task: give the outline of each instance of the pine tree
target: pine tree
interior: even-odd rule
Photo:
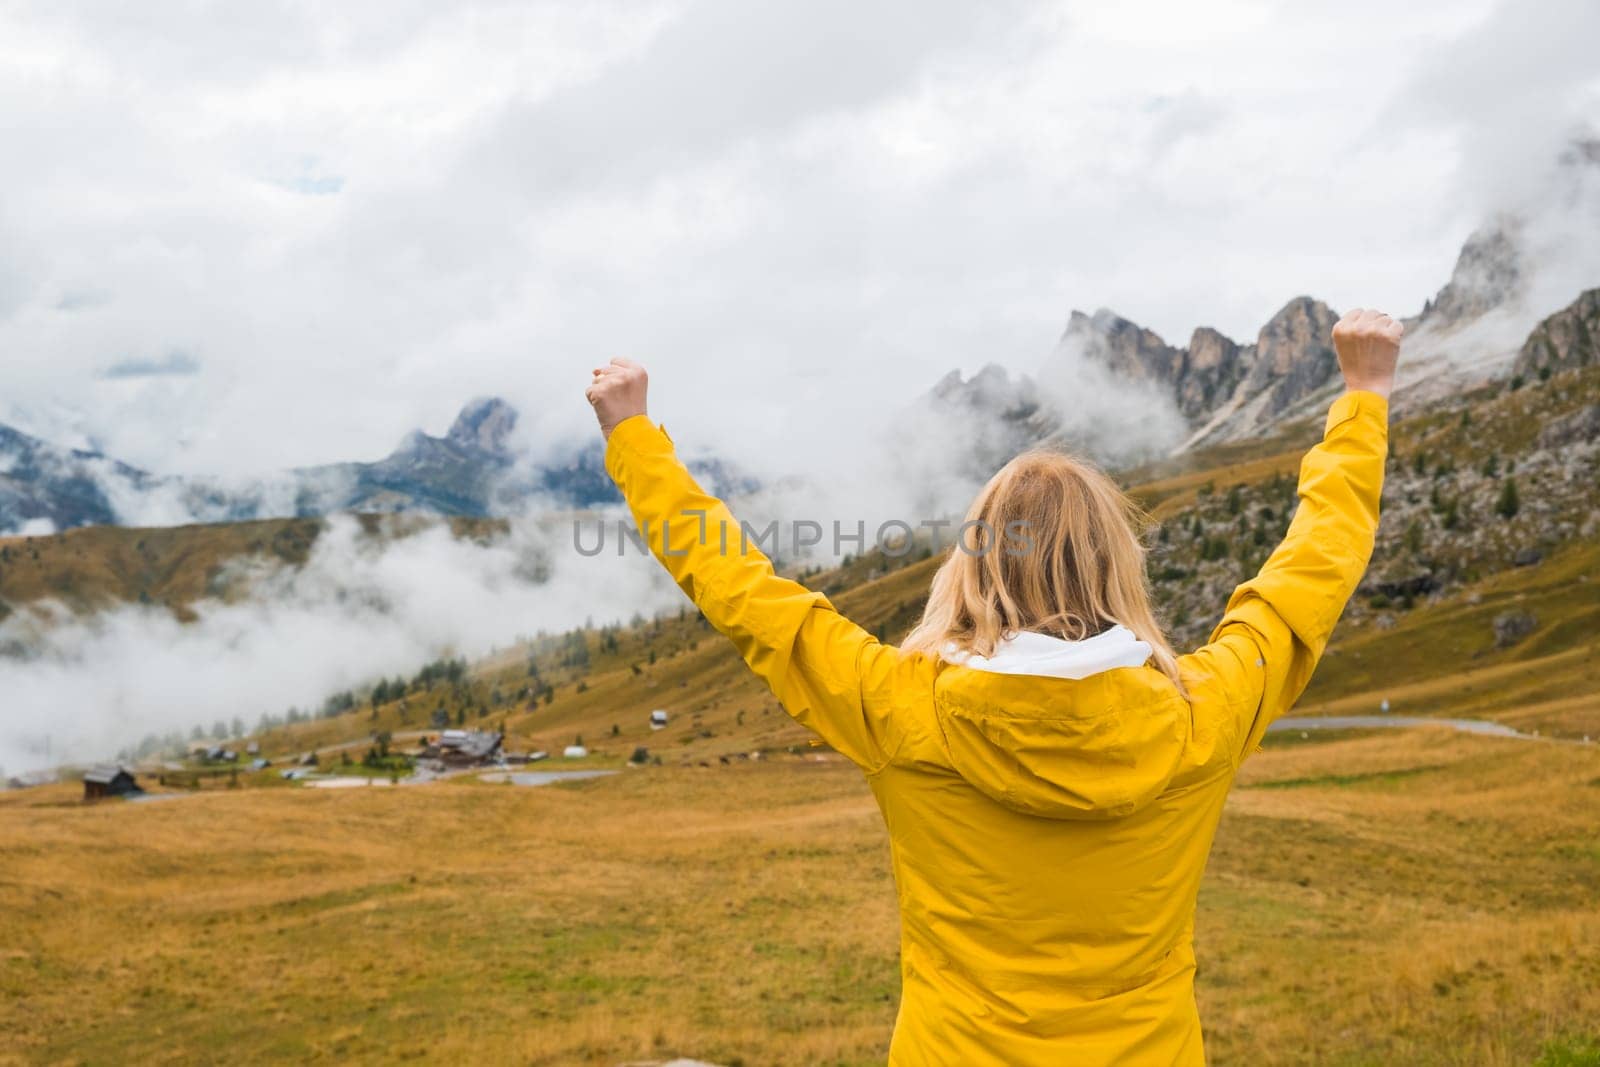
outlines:
[[[1496,513],[1506,519],[1510,519],[1518,513],[1520,506],[1519,497],[1515,479],[1508,476],[1504,481],[1495,506]]]
[[[1413,519],[1406,529],[1404,535],[1403,542],[1407,551],[1414,555],[1420,552],[1423,546],[1423,530],[1420,520]]]

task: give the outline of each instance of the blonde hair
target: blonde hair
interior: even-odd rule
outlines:
[[[1069,640],[1082,640],[1120,623],[1152,648],[1154,665],[1182,690],[1175,656],[1152,611],[1145,569],[1145,550],[1136,529],[1148,525],[1148,517],[1106,475],[1093,466],[1058,452],[1034,450],[1015,457],[990,479],[971,504],[956,544],[936,573],[923,616],[901,647],[937,656],[952,649],[988,657],[1002,638],[1023,631],[1041,632]]]

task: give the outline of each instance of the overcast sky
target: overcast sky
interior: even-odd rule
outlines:
[[[440,433],[468,397],[495,392],[519,403],[541,444],[578,431],[589,417],[580,392],[595,361],[626,353],[652,368],[656,414],[685,435],[724,449],[859,423],[957,367],[971,372],[990,360],[1026,371],[1046,359],[1070,309],[1108,306],[1180,343],[1201,323],[1245,339],[1294,294],[1412,313],[1445,279],[1461,241],[1489,209],[1527,194],[1526,180],[1600,103],[1600,7],[1591,0],[1257,3],[875,0],[487,3],[0,2],[0,415],[61,436],[71,427],[121,458],[161,471],[237,473],[384,454],[414,425]]]

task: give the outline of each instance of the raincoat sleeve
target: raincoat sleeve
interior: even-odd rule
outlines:
[[[1208,644],[1180,661],[1180,669],[1194,700],[1209,699],[1225,709],[1217,738],[1229,747],[1235,764],[1259,746],[1268,726],[1287,711],[1304,690],[1345,605],[1363,575],[1373,549],[1387,447],[1388,400],[1374,393],[1354,390],[1339,397],[1328,412],[1323,440],[1303,457],[1298,487],[1299,505],[1285,538],[1255,577],[1236,588]]]
[[[764,531],[739,524],[722,501],[704,491],[677,457],[669,436],[642,415],[622,421],[612,432],[606,450],[606,468],[619,487],[650,550],[716,629],[730,638],[747,665],[766,682],[787,713],[870,774],[885,766],[903,738],[905,725],[893,711],[912,688],[932,688],[932,671],[927,659],[884,645],[839,614],[824,595],[778,575],[757,545]]]

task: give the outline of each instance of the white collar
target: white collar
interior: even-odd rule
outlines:
[[[1073,641],[1031,631],[1018,632],[1001,640],[991,656],[985,657],[948,648],[942,656],[949,662],[973,669],[1001,674],[1083,679],[1112,669],[1143,666],[1152,654],[1151,645],[1137,638],[1127,627],[1118,624],[1090,638]]]

